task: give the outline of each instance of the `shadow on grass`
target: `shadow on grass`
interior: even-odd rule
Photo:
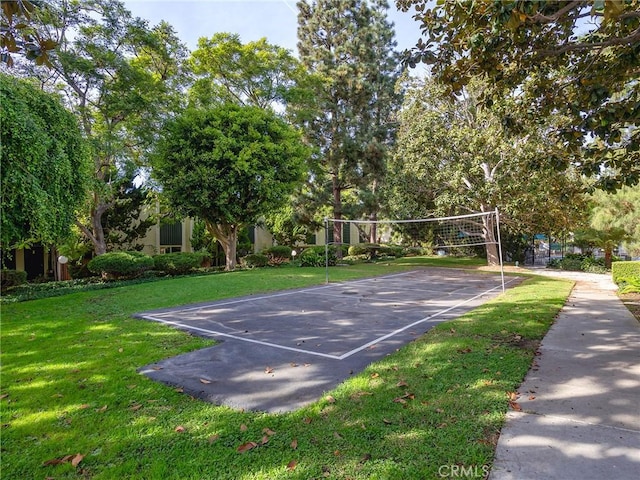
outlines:
[[[544,335],[568,293],[567,283],[545,278],[533,278],[511,292],[454,321],[444,323],[397,352],[373,364],[312,405],[290,414],[273,415],[236,411],[200,402],[136,374],[136,368],[162,358],[205,346],[211,343],[159,325],[128,319],[129,312],[141,308],[138,304],[123,309],[121,299],[100,303],[83,296],[93,310],[63,302],[45,303],[46,309],[12,308],[8,322],[3,315],[3,392],[2,424],[3,469],[8,478],[32,478],[36,477],[77,478],[77,474],[99,478],[265,478],[435,478],[441,464],[483,465],[491,462],[496,440],[509,402],[506,392],[515,390],[531,364],[537,343]],[[76,469],[69,464],[42,466],[45,461],[78,452],[86,456]],[[237,448],[250,442],[257,444],[242,454]],[[143,303],[145,308],[158,306],[156,300]]]

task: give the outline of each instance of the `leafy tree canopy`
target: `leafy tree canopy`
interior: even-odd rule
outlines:
[[[267,43],[265,38],[245,44],[241,42],[239,35],[227,33],[218,33],[209,38],[199,38],[198,47],[191,55],[190,64],[197,78],[190,92],[191,101],[197,105],[228,102],[280,110],[291,102],[295,102],[303,94],[306,71],[295,57],[287,49]]]
[[[56,96],[43,92],[29,82],[0,74],[0,136],[2,140],[2,169],[1,198],[2,214],[1,243],[5,248],[20,242],[32,242],[53,243],[66,235],[75,218],[75,210],[83,201],[88,181],[89,151],[74,116],[64,108]]]
[[[41,32],[33,20],[46,11],[46,2],[35,0],[1,0],[2,18],[0,25],[0,61],[11,67],[15,64],[12,54],[21,54],[38,65],[45,65],[51,67],[49,52],[55,49],[58,43],[48,35]]]
[[[521,0],[509,2],[492,1],[458,2],[440,1],[435,4],[426,0],[396,0],[397,6],[407,12],[412,6],[415,10],[414,17],[421,25],[425,36],[408,55],[407,60],[412,66],[421,61],[432,65],[433,73],[457,92],[476,75],[486,75],[501,95],[505,87],[520,94],[519,106],[522,114],[546,115],[552,111],[569,115],[573,122],[562,130],[565,145],[572,161],[586,174],[598,176],[601,188],[614,189],[623,184],[632,185],[640,182],[640,85],[638,81],[640,58],[640,12],[637,1],[576,0],[572,1],[545,0],[533,2]]]
[[[183,215],[200,218],[206,222],[208,228],[224,248],[227,259],[227,270],[235,269],[235,251],[238,232],[243,225],[255,223],[260,217],[282,205],[301,180],[304,162],[308,154],[299,133],[272,112],[255,107],[226,104],[206,109],[188,109],[180,116],[167,124],[154,159],[153,172],[170,204]]]

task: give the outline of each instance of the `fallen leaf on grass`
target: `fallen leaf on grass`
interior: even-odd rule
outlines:
[[[10,395],[8,394],[4,394],[0,395],[0,400],[8,397]]]
[[[290,445],[292,449],[296,450],[298,446],[298,442],[297,439],[294,439],[291,443]]]
[[[84,459],[84,455],[79,453],[75,455],[66,455],[60,458],[57,458],[46,461],[43,464],[43,466],[58,465],[66,463],[71,463],[73,467],[77,467],[79,463]]]
[[[373,378],[377,378],[379,377],[379,373],[374,373],[370,376],[373,380]]]
[[[184,393],[184,388],[182,387],[177,387],[179,388],[175,388],[174,391],[178,393]]]
[[[397,403],[403,403],[401,404],[407,403],[406,400],[406,399],[410,399],[411,400],[415,399],[415,395],[412,393],[406,393],[406,394],[399,397],[396,397],[393,401]]]
[[[135,411],[139,410],[142,406],[142,404],[135,404],[129,408],[131,411]]]
[[[186,431],[185,427],[180,425],[180,426],[175,427],[174,431],[178,433],[182,433]]]
[[[336,400],[333,396],[329,395],[330,396],[325,397],[325,401],[326,401],[331,404],[335,403],[336,401]]]
[[[269,436],[271,436],[275,435],[276,432],[272,430],[269,428],[265,428],[261,431],[264,433]]]
[[[270,439],[271,438],[267,435],[264,435],[262,439],[261,444],[264,445],[268,443]]]
[[[293,460],[288,463],[287,468],[289,470],[294,470],[296,467],[298,462],[295,460]]]
[[[215,442],[215,441],[219,439],[219,434],[213,434],[215,435],[211,435],[208,439],[209,444],[211,444]]]
[[[246,442],[237,447],[237,452],[242,453],[243,453],[257,447],[258,445],[257,443],[253,442]]]
[[[385,418],[383,418],[383,423],[387,424],[388,425],[392,424],[393,422]]]
[[[245,431],[249,428],[244,424],[241,424],[240,429],[240,430],[244,432]]]
[[[362,464],[368,461],[372,458],[371,454],[366,454],[360,459],[360,463]]]
[[[305,417],[303,420],[304,423],[306,424],[310,424],[312,421],[313,420],[309,417]]]
[[[109,406],[105,405],[104,406],[98,409],[96,409],[96,412],[102,413],[106,411],[108,407]]]
[[[510,391],[506,392],[508,397],[510,401],[514,401],[518,399],[520,395],[516,392],[508,392]]]
[[[401,381],[396,384],[396,387],[407,387],[409,386],[407,382],[403,381]]]

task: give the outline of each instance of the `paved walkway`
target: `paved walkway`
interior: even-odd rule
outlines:
[[[630,313],[615,294],[615,286],[608,276],[561,272],[553,273],[545,269],[536,273],[560,276],[576,280],[576,286],[556,321],[544,339],[534,367],[518,390],[520,396],[517,401],[523,411],[510,411],[500,436],[490,480],[569,480],[640,479],[640,324]]]

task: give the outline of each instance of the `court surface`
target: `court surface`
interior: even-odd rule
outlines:
[[[501,276],[457,270],[431,268],[367,279],[245,297],[139,313],[135,317],[160,322],[199,335],[211,337],[221,342],[215,346],[164,360],[142,368],[140,372],[151,378],[182,389],[185,393],[213,403],[242,409],[275,412],[290,411],[312,402],[350,376],[423,334],[436,324],[455,317],[478,306],[502,292]],[[516,284],[519,279],[512,277],[507,279],[507,288]]]

